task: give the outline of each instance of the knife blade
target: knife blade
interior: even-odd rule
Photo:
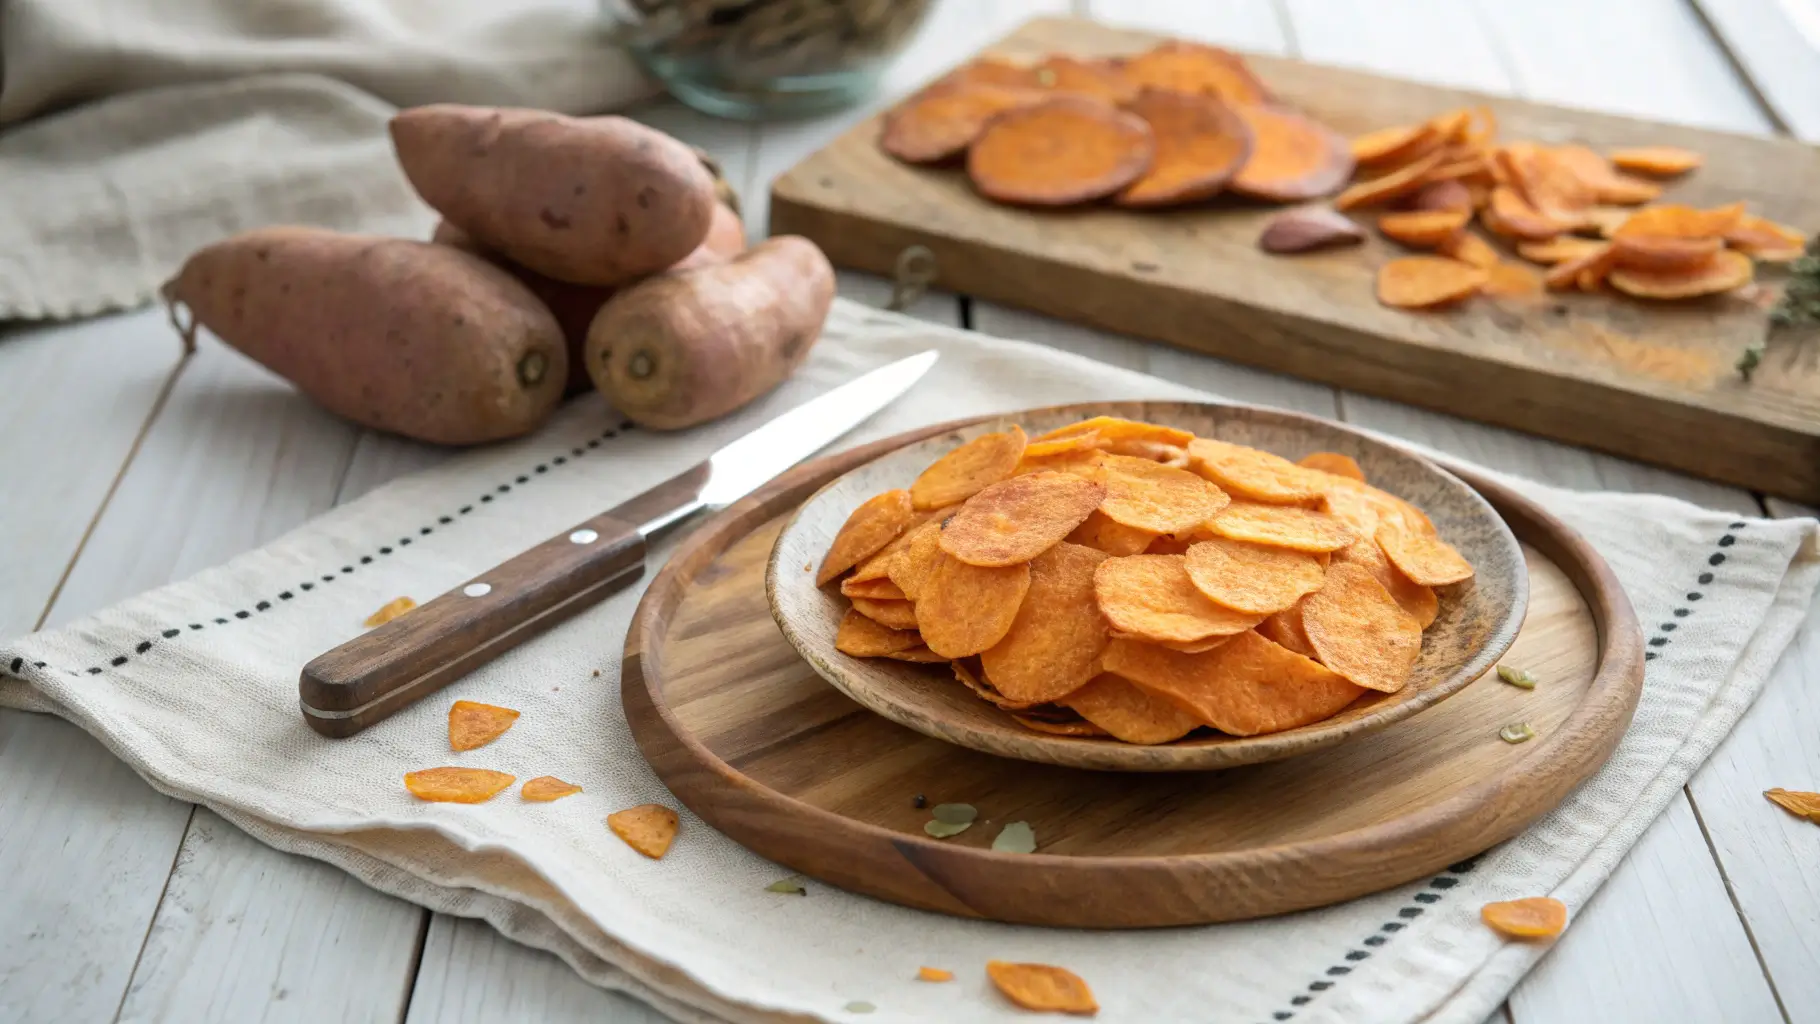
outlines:
[[[329,737],[350,737],[642,577],[649,542],[699,514],[727,507],[843,435],[910,389],[936,363],[939,353],[927,351],[874,370],[782,414],[721,448],[705,461],[467,581],[448,592],[308,662],[299,676],[300,706],[307,724]]]

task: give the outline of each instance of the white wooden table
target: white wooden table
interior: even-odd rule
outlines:
[[[481,923],[437,915],[363,887],[327,866],[264,848],[208,811],[159,795],[81,731],[51,717],[0,710],[0,1021],[660,1021],[639,1003],[586,986],[553,957],[506,942]],[[354,428],[313,408],[268,374],[213,344],[184,360],[160,312],[143,311],[81,323],[8,329],[0,343],[0,636],[59,625],[118,600],[221,562],[391,478],[438,461],[440,452]],[[947,0],[892,74],[887,92],[899,95],[1034,13],[1075,11],[1247,49],[1353,66],[1475,89],[1752,133],[1788,133],[1820,141],[1820,0]],[[1820,789],[1820,615],[1815,616],[1742,723],[1655,824],[1494,1022],[1820,1021],[1820,830],[1769,810],[1759,792],[1771,786]],[[1811,510],[1600,455],[958,297],[926,296],[911,311],[928,319],[1038,341],[1232,396],[1342,418],[1562,486],[1663,492],[1746,514],[1811,514]],[[767,182],[860,116],[760,127],[712,121],[668,103],[640,116],[717,154],[746,198],[750,225],[764,225]],[[844,294],[880,304],[890,289],[881,280],[848,274]]]

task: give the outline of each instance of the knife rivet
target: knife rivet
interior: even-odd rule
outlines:
[[[480,597],[485,596],[490,593],[492,589],[490,585],[485,583],[471,583],[464,587],[462,592],[465,596],[472,597]]]
[[[599,535],[594,529],[582,528],[571,533],[568,538],[570,542],[579,545],[592,543],[599,539]]]

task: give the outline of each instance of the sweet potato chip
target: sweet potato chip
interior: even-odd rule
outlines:
[[[1111,61],[1083,59],[1063,54],[1053,54],[1035,66],[1034,73],[1038,85],[1055,93],[1083,96],[1114,105],[1127,103],[1138,97],[1140,86],[1125,75],[1124,70]]]
[[[1096,1014],[1099,1007],[1085,981],[1066,969],[1049,965],[992,960],[987,963],[988,976],[999,990],[1016,1005],[1028,1010],[1058,1012],[1088,1015]]]
[[[1742,223],[1747,213],[1746,203],[1737,202],[1710,209],[1704,209],[1678,204],[1652,206],[1635,212],[1613,233],[1613,238],[1651,235],[1672,238],[1698,238],[1723,237]]]
[[[1263,106],[1239,106],[1234,109],[1249,126],[1253,140],[1251,157],[1228,184],[1233,191],[1258,199],[1276,202],[1298,202],[1326,195],[1343,184],[1352,173],[1354,163],[1346,140],[1311,118],[1280,108]]]
[[[1440,255],[1487,271],[1501,262],[1497,252],[1480,236],[1470,231],[1464,230],[1438,247],[1436,252]]]
[[[1329,565],[1324,584],[1301,605],[1304,629],[1322,664],[1364,688],[1393,693],[1402,688],[1421,653],[1422,629],[1415,617],[1404,611],[1368,569],[1346,561]]]
[[[963,660],[953,660],[950,665],[958,681],[959,681],[978,696],[1002,709],[1010,711],[1021,711],[1037,707],[1040,702],[1016,701],[1002,694]]]
[[[1653,235],[1628,235],[1620,234],[1611,239],[1613,267],[1647,271],[1681,272],[1704,268],[1724,245],[1724,240],[1716,236],[1697,238],[1678,238]]]
[[[1197,589],[1187,574],[1184,555],[1143,555],[1105,559],[1095,572],[1094,589],[1098,604],[1111,627],[1125,634],[1150,640],[1183,643],[1247,631],[1262,621],[1264,615],[1237,611],[1213,602]]]
[[[1431,180],[1429,173],[1444,162],[1447,156],[1446,151],[1436,150],[1405,165],[1393,172],[1380,177],[1355,183],[1336,196],[1333,202],[1335,208],[1342,211],[1358,207],[1384,203],[1414,192]]]
[[[1107,486],[1071,473],[1039,472],[1010,478],[992,485],[971,497],[940,531],[939,546],[950,555],[977,566],[1004,566],[1027,562],[1061,542],[1095,510],[1107,496]]]
[[[1532,262],[1545,265],[1556,265],[1581,258],[1604,249],[1604,243],[1591,239],[1560,236],[1549,240],[1520,242],[1516,247],[1520,256]]]
[[[1724,233],[1724,238],[1728,244],[1760,261],[1771,262],[1785,262],[1801,257],[1808,237],[1797,229],[1753,215],[1746,215],[1735,225]]]
[[[881,625],[896,630],[917,630],[918,620],[913,603],[907,600],[876,600],[868,598],[855,597],[850,599],[853,610]]]
[[[1161,641],[1123,632],[1114,631],[1108,634],[1110,639],[1122,639],[1146,643],[1183,653],[1195,654],[1203,653],[1230,641],[1233,634],[1205,638],[1200,640],[1187,642]]]
[[[549,802],[584,791],[582,787],[565,781],[553,776],[545,775],[526,781],[521,788],[521,798],[526,801],[535,802]]]
[[[480,803],[489,800],[515,782],[515,775],[478,768],[456,767],[440,767],[407,773],[404,777],[406,789],[419,799],[427,802]]]
[[[1190,466],[1193,471],[1211,481],[1235,498],[1277,504],[1304,504],[1316,501],[1322,496],[1322,485],[1318,477],[1292,462],[1263,450],[1207,438],[1196,438],[1189,446]]]
[[[1147,89],[1124,106],[1148,123],[1155,140],[1155,156],[1143,175],[1116,195],[1115,204],[1133,207],[1155,207],[1197,202],[1218,194],[1251,156],[1251,128],[1223,102],[1215,98]]]
[[[1038,459],[1097,447],[1101,440],[1100,434],[1092,429],[1080,433],[1049,439],[1035,439],[1026,444],[1023,454],[1024,459]]]
[[[1257,632],[1268,640],[1304,657],[1312,659],[1316,657],[1316,653],[1308,638],[1304,625],[1301,604],[1291,607],[1269,617],[1257,627]]]
[[[1488,903],[1482,907],[1481,916],[1486,924],[1506,937],[1526,939],[1551,938],[1560,935],[1567,925],[1567,909],[1561,901],[1547,897],[1532,897],[1510,901]]]
[[[917,511],[906,531],[877,552],[860,563],[842,584],[858,584],[887,578],[898,555],[907,548],[910,540],[919,528],[927,524],[939,529],[939,524],[957,511],[959,506],[947,506],[942,508]]]
[[[1615,173],[1597,188],[1598,200],[1602,203],[1621,205],[1638,205],[1651,202],[1660,197],[1663,189],[1660,185],[1627,175]]]
[[[1765,797],[1790,813],[1816,823],[1820,825],[1820,793],[1792,791],[1780,788],[1773,788],[1764,792]]]
[[[1534,270],[1524,265],[1511,262],[1502,262],[1489,269],[1487,279],[1480,292],[1486,296],[1514,298],[1541,294],[1544,286],[1543,278]]]
[[[1040,206],[1070,205],[1110,196],[1138,179],[1150,167],[1156,147],[1151,129],[1141,118],[1097,101],[1077,96],[1055,96],[1033,105],[1010,108],[992,119],[967,150],[967,170],[975,189],[987,198],[1012,204]]]
[[[833,540],[817,574],[817,586],[824,585],[883,548],[906,530],[915,517],[911,492],[899,489],[885,492],[866,500],[851,513]]]
[[[1096,662],[1107,641],[1108,623],[1095,601],[1095,570],[1109,557],[1103,552],[1076,544],[1060,543],[1039,554],[1029,564],[1029,589],[1004,639],[979,654],[985,677],[1001,694],[1015,701],[1042,702],[1057,700],[1086,683],[1096,673]]]
[[[1650,146],[1612,150],[1607,155],[1610,162],[1621,170],[1661,177],[1673,177],[1695,169],[1703,162],[1700,153],[1678,147],[1666,146]]]
[[[1144,553],[1161,534],[1124,525],[1112,520],[1096,510],[1066,538],[1070,542],[1091,547],[1115,556],[1123,556]]]
[[[1086,720],[1100,727],[1115,738],[1128,743],[1148,745],[1166,743],[1180,738],[1202,724],[1197,718],[1173,702],[1109,673],[1102,673],[1060,701],[1072,708]]]
[[[1209,533],[1229,539],[1314,553],[1336,551],[1352,542],[1356,535],[1344,521],[1326,512],[1293,506],[1234,501],[1204,525]]]
[[[1201,654],[1185,654],[1150,645],[1122,640],[1112,641],[1103,657],[1105,669],[1180,705],[1209,726],[1232,735],[1247,736],[1282,731],[1329,718],[1366,691],[1332,671],[1269,640],[1254,631],[1244,631],[1222,646]]]
[[[953,981],[954,975],[951,971],[927,966],[918,968],[916,979],[921,981],[937,983]]]
[[[1186,449],[1156,441],[1133,438],[1102,440],[1099,450],[1109,455],[1124,455],[1142,459],[1177,468],[1187,468],[1189,461]]]
[[[1175,447],[1185,447],[1194,437],[1193,433],[1179,428],[1110,416],[1101,415],[1078,421],[1052,430],[1037,436],[1033,441],[1042,442],[1091,433],[1098,435],[1097,445],[1126,440],[1152,441]]]
[[[1105,730],[1091,722],[1081,719],[1056,719],[1038,716],[1025,712],[1008,712],[1010,716],[1021,725],[1033,731],[1054,735],[1082,738],[1100,737],[1108,735]]]
[[[1324,569],[1314,554],[1275,547],[1268,547],[1222,538],[1192,544],[1186,553],[1184,566],[1192,583],[1203,594],[1222,606],[1247,614],[1269,615],[1296,604],[1303,596],[1322,587]]]
[[[1381,523],[1375,534],[1375,539],[1392,565],[1411,581],[1426,586],[1443,586],[1464,581],[1473,575],[1473,568],[1459,552],[1433,534],[1405,529],[1391,523]]]
[[[1140,86],[1165,91],[1213,97],[1232,105],[1255,105],[1270,99],[1267,90],[1238,55],[1220,48],[1182,41],[1166,41],[1150,50],[1127,59],[1122,69],[1126,78]]]
[[[1452,208],[1427,211],[1421,210],[1383,214],[1378,221],[1378,228],[1386,237],[1408,246],[1425,249],[1435,248],[1445,243],[1462,230],[1471,218],[1472,210],[1467,204]]]
[[[1005,111],[1045,100],[1045,94],[1032,88],[982,82],[956,82],[935,86],[911,98],[886,119],[880,142],[881,148],[898,159],[917,164],[944,162],[960,155],[975,141],[992,118]]]
[[[1343,454],[1324,451],[1318,451],[1303,457],[1297,464],[1302,467],[1361,482],[1366,480],[1363,470],[1355,460]]]
[[[1612,206],[1595,206],[1581,213],[1579,221],[1573,228],[1577,233],[1593,237],[1610,238],[1634,212],[1624,207]]]
[[[651,859],[660,859],[665,855],[675,839],[679,825],[678,815],[674,810],[659,804],[645,804],[619,811],[608,816],[607,823],[612,832],[633,849]]]
[[[1473,192],[1468,186],[1457,180],[1448,179],[1428,182],[1407,197],[1405,204],[1410,211],[1466,211],[1468,215],[1476,208]]]
[[[376,611],[364,621],[364,625],[370,628],[379,626],[389,622],[417,607],[416,602],[408,596],[402,596],[389,602]]]
[[[1384,305],[1404,309],[1426,309],[1457,301],[1475,295],[1489,278],[1487,269],[1447,258],[1430,256],[1416,256],[1390,260],[1379,269],[1376,284],[1377,299]]]
[[[1367,168],[1383,165],[1402,165],[1446,143],[1447,139],[1430,123],[1394,126],[1373,131],[1353,138],[1349,143],[1349,149],[1356,164]]]
[[[844,614],[838,629],[835,641],[836,650],[854,657],[881,657],[913,648],[922,644],[919,634],[913,629],[896,629],[882,624],[850,608]]]
[[[459,699],[453,703],[448,713],[448,730],[450,746],[453,751],[472,750],[490,743],[509,730],[520,716],[520,712],[504,707]]]
[[[1614,251],[1612,243],[1598,243],[1598,247],[1581,256],[1556,264],[1544,275],[1544,285],[1551,290],[1569,290],[1579,287],[1582,276],[1589,274],[1601,278],[1613,267]]]
[[[935,653],[925,646],[920,644],[907,649],[886,654],[887,659],[915,663],[940,663],[950,660]]]
[[[1035,67],[995,57],[979,57],[954,69],[931,88],[964,83],[975,84],[979,83],[1024,89],[1040,88]]]
[[[850,579],[842,582],[840,591],[844,596],[869,598],[875,600],[905,600],[906,596],[899,586],[888,578],[855,581]]]
[[[915,600],[919,598],[922,584],[940,547],[941,521],[933,521],[918,527],[911,534],[902,552],[893,560],[888,569],[889,580],[897,586],[906,599]]]
[[[1022,456],[1027,439],[1021,427],[1013,425],[1008,430],[979,436],[946,453],[921,473],[909,489],[915,508],[920,510],[940,508],[960,502],[988,486],[1012,475]]]
[[[938,550],[920,588],[920,598],[915,604],[915,624],[929,649],[951,659],[977,654],[997,644],[1009,632],[1030,585],[1031,571],[1028,563],[1002,567],[973,566]]]
[[[1107,494],[1099,509],[1106,517],[1124,525],[1157,533],[1178,533],[1191,528],[1220,511],[1229,499],[1224,492],[1195,473],[1136,457],[1106,455],[1095,466],[1095,477],[1106,486]]]
[[[1542,240],[1553,238],[1567,231],[1569,224],[1544,214],[1511,188],[1500,187],[1492,189],[1487,210],[1492,218],[1503,230],[1499,233],[1507,233],[1521,239]]]
[[[1333,564],[1344,562],[1359,566],[1369,572],[1405,612],[1415,618],[1419,626],[1425,630],[1438,615],[1438,597],[1433,589],[1411,581],[1390,563],[1373,535],[1367,535],[1333,555]]]
[[[1653,299],[1683,299],[1729,291],[1751,283],[1754,278],[1754,266],[1748,256],[1734,250],[1720,250],[1706,264],[1682,270],[1652,271],[1629,267],[1614,267],[1607,277],[1613,287],[1632,296]]]

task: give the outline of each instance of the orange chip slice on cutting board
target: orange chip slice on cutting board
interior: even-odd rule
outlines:
[[[1167,206],[1200,201],[1220,193],[1249,157],[1252,145],[1251,132],[1245,121],[1220,99],[1147,89],[1124,105],[1148,123],[1156,140],[1155,156],[1148,170],[1113,199],[1118,205],[1140,207]]]
[[[1108,625],[1095,600],[1095,571],[1108,557],[1105,553],[1076,544],[1060,543],[1036,556],[1029,564],[1029,588],[1009,630],[1000,641],[980,654],[983,671],[994,688],[1012,700],[1032,702],[1053,701],[1079,688],[1095,675],[1097,658],[1106,645]]]
[[[950,659],[977,654],[997,644],[1009,632],[1031,583],[1029,563],[1000,567],[973,566],[938,550],[921,586],[919,599],[915,604],[915,623],[929,649]]]
[[[1197,438],[1188,446],[1191,470],[1213,482],[1236,499],[1277,504],[1297,504],[1314,502],[1322,496],[1323,490],[1320,480],[1292,462],[1263,450],[1206,438]]]
[[[1375,539],[1389,561],[1411,581],[1426,586],[1443,586],[1464,581],[1473,575],[1473,567],[1456,549],[1432,534],[1399,528],[1391,523],[1381,523],[1375,534]]]
[[[888,114],[879,144],[887,153],[909,163],[938,163],[960,156],[979,135],[991,119],[1004,111],[1038,102],[1046,97],[1038,90],[999,83],[955,81],[927,89]]]
[[[1115,556],[1126,556],[1145,552],[1160,535],[1151,531],[1130,527],[1112,520],[1097,510],[1083,521],[1066,539],[1070,542],[1091,547]]]
[[[1341,186],[1353,172],[1354,161],[1347,141],[1318,121],[1278,106],[1250,105],[1233,108],[1251,130],[1253,145],[1250,157],[1228,184],[1231,191],[1270,202],[1298,202],[1326,195]]]
[[[989,121],[967,151],[967,171],[976,191],[990,199],[1019,205],[1042,206],[1070,205],[1110,196],[1138,179],[1152,163],[1155,150],[1154,135],[1145,120],[1103,102],[1076,95],[1058,95],[1035,104],[1006,110]]]
[[[1323,586],[1302,604],[1303,626],[1321,664],[1359,686],[1392,694],[1402,688],[1421,652],[1422,629],[1415,617],[1404,611],[1368,569],[1346,561],[1330,565]]]
[[[976,566],[1004,566],[1027,562],[1060,542],[1100,506],[1107,493],[1107,486],[1080,476],[1059,472],[1040,472],[1013,477],[989,486],[971,497],[940,531],[939,545],[946,553]]]
[[[527,781],[521,788],[521,799],[532,802],[549,802],[584,791],[581,786],[570,783],[553,776],[540,776]]]
[[[1269,547],[1223,538],[1216,538],[1189,546],[1183,564],[1193,585],[1203,594],[1223,606],[1245,613],[1269,615],[1296,604],[1304,595],[1321,588],[1325,570],[1315,554],[1276,547]]]
[[[824,585],[883,548],[903,533],[915,517],[910,491],[898,489],[885,492],[868,499],[852,512],[834,538],[817,574],[817,586]]]
[[[1187,574],[1184,555],[1141,555],[1106,559],[1095,572],[1095,596],[1111,627],[1125,634],[1163,642],[1187,643],[1217,636],[1226,636],[1254,628],[1265,616],[1237,611],[1213,602],[1197,589]]]
[[[1366,692],[1342,676],[1249,630],[1218,647],[1202,654],[1186,654],[1127,640],[1112,641],[1102,658],[1105,669],[1177,703],[1212,727],[1233,735],[1248,736],[1281,731],[1324,720]]]
[[[1315,553],[1337,551],[1353,541],[1357,535],[1342,519],[1326,512],[1295,506],[1235,501],[1203,525],[1207,532],[1230,539]]]
[[[488,744],[509,730],[520,716],[520,712],[512,709],[472,701],[458,700],[451,707],[448,714],[448,730],[451,749],[457,751],[471,750]]]
[[[854,657],[882,657],[923,645],[920,636],[914,629],[895,629],[880,623],[851,608],[845,612],[838,628],[835,643],[836,650]]]
[[[1101,673],[1077,690],[1061,699],[1061,703],[1073,709],[1085,719],[1103,729],[1115,738],[1128,743],[1150,745],[1170,742],[1180,738],[1201,725],[1200,720],[1175,703],[1110,673]]]
[[[1122,69],[1124,76],[1141,87],[1196,96],[1212,96],[1232,105],[1254,105],[1264,103],[1270,98],[1267,90],[1239,55],[1221,48],[1178,40],[1169,40],[1125,60]]]
[[[921,473],[909,489],[916,509],[935,509],[961,502],[988,486],[1012,475],[1024,452],[1026,437],[1021,427],[1015,425],[1005,431],[981,435],[945,454]]]
[[[515,782],[515,775],[478,768],[454,767],[440,767],[407,773],[404,777],[406,789],[419,799],[427,802],[480,803],[489,800]]]
[[[1105,516],[1123,525],[1156,533],[1179,533],[1189,530],[1222,510],[1229,500],[1225,492],[1193,472],[1133,456],[1103,455],[1093,469],[1094,477],[1106,485],[1107,494],[1099,509]]]
[[[1445,257],[1417,256],[1394,259],[1380,267],[1376,282],[1377,299],[1385,306],[1402,309],[1426,309],[1461,300],[1476,294],[1489,278],[1488,269]]]
[[[994,985],[1012,1002],[1026,1010],[1057,1012],[1089,1015],[1097,1013],[1099,1007],[1087,983],[1072,972],[1056,966],[1028,963],[1016,963],[994,960],[987,962],[987,972]]]
[[[679,829],[679,818],[674,810],[659,804],[646,804],[615,812],[606,819],[611,831],[633,849],[651,859],[661,859],[672,845]]]

